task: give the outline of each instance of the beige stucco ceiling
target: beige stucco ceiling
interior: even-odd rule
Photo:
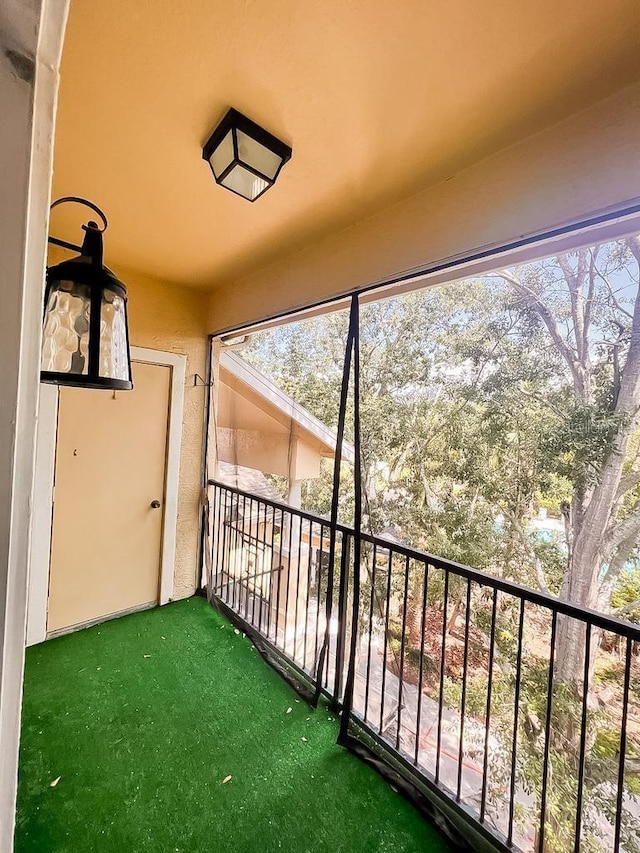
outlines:
[[[582,108],[640,78],[640,0],[284,0],[109,0],[72,0],[63,60],[55,157],[54,195],[85,195],[103,207],[110,219],[106,261],[186,284],[213,287],[236,279],[347,226]],[[292,145],[293,155],[273,189],[252,205],[217,186],[201,156],[202,143],[231,104]],[[55,210],[51,229],[58,235],[73,240],[82,212]]]

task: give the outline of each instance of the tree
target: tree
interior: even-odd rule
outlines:
[[[568,420],[582,419],[593,431],[587,438],[595,439],[577,460],[573,480],[573,493],[567,518],[567,563],[559,595],[565,600],[592,609],[608,609],[612,591],[622,567],[630,556],[640,532],[640,500],[624,508],[625,498],[640,480],[640,471],[628,461],[629,442],[637,426],[640,401],[640,301],[636,292],[632,311],[628,311],[616,297],[611,276],[627,268],[629,251],[640,268],[640,238],[633,237],[604,251],[599,246],[556,258],[556,267],[551,275],[544,267],[527,268],[521,273],[505,270],[500,273],[522,300],[523,310],[533,311],[542,321],[553,344],[571,372],[573,392]],[[558,676],[564,681],[579,680],[583,669],[584,651],[584,627],[579,621],[560,619],[558,635]],[[569,297],[570,320],[566,333],[561,332],[555,299],[562,288]],[[603,321],[618,333],[611,339],[600,340]],[[597,347],[606,349],[606,365],[592,361]],[[603,319],[596,323],[597,308]]]
[[[464,563],[538,586],[580,606],[606,610],[621,570],[633,552],[640,530],[640,443],[636,434],[640,381],[640,303],[636,298],[640,240],[633,238],[502,271],[492,277],[461,282],[361,307],[361,413],[366,524],[377,534],[392,526],[411,544]],[[326,423],[335,426],[347,319],[345,311],[281,328],[253,339],[245,355]],[[537,504],[547,501],[564,510],[566,561],[558,574],[558,551],[543,546],[528,534],[527,523]],[[558,668],[563,679],[580,677],[583,633],[573,620],[563,620],[559,631]],[[307,484],[307,500],[326,512],[330,492],[329,467],[320,482]],[[343,504],[348,513],[349,474],[344,474]]]

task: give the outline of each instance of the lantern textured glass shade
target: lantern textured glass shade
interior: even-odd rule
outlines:
[[[43,330],[41,369],[41,381],[56,384],[119,390],[132,389],[126,306],[126,289],[110,271],[93,265],[90,258],[82,256],[49,269],[47,273],[47,286]]]
[[[88,356],[89,328],[91,305],[89,287],[70,281],[61,281],[49,290],[43,333],[42,360],[42,371],[59,373],[70,373],[84,375],[88,375]]]
[[[237,111],[231,108],[203,148],[203,158],[209,162],[216,182],[246,199],[254,201],[274,184],[282,167],[291,157],[291,148]]]

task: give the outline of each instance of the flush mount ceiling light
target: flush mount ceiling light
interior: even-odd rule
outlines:
[[[252,202],[266,192],[275,182],[282,167],[291,157],[292,149],[232,107],[227,113],[206,143],[203,150],[203,159],[209,162],[215,179],[218,184]]]
[[[133,388],[130,361],[126,287],[103,264],[103,233],[108,225],[106,217],[98,207],[84,199],[73,197],[65,197],[53,202],[51,209],[64,202],[77,202],[94,210],[102,220],[102,230],[94,220],[83,226],[85,236],[81,247],[49,236],[49,243],[80,252],[78,256],[47,269],[40,381],[53,384],[100,389],[129,390]]]

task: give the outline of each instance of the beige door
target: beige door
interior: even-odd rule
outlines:
[[[47,631],[56,631],[157,602],[159,590],[171,368],[141,363],[133,363],[134,391],[113,391],[60,388]],[[161,503],[159,508],[152,508],[153,501]]]

